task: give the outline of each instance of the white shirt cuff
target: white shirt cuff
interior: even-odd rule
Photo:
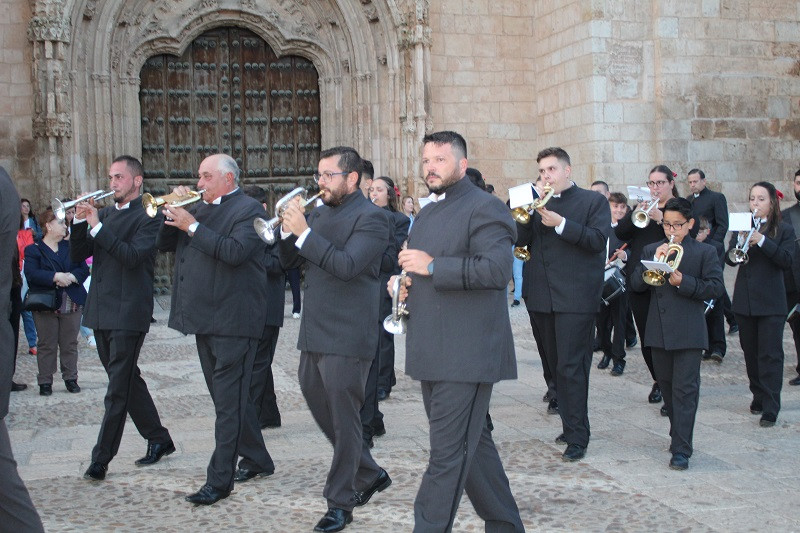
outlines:
[[[304,242],[311,231],[311,229],[307,228],[298,238],[295,244],[295,246],[299,249],[301,249]],[[281,232],[282,234],[283,236],[283,232]]]
[[[758,242],[757,245],[758,247],[762,247],[765,241],[766,236],[764,235],[763,234],[761,238]]]
[[[188,234],[191,238],[193,236],[199,226],[199,222],[195,221],[195,222],[191,224],[188,228]]]
[[[566,221],[566,219],[562,217],[562,220],[559,225],[555,227],[555,230],[558,235],[561,235],[564,229]]]
[[[93,237],[97,237],[96,236],[102,228],[103,224],[102,222],[99,222],[97,226],[93,227],[90,231],[90,235]]]

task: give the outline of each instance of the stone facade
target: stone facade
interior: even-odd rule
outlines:
[[[11,171],[22,193],[41,205],[54,196],[68,196],[101,183],[111,156],[121,153],[141,154],[138,74],[148,56],[180,52],[196,37],[214,26],[236,25],[258,33],[279,54],[297,54],[312,60],[320,75],[322,145],[351,144],[375,162],[377,172],[397,178],[403,189],[424,193],[419,176],[419,141],[426,132],[446,128],[462,132],[469,139],[470,163],[480,169],[503,197],[507,187],[535,178],[537,150],[556,144],[570,151],[579,185],[603,178],[615,189],[644,182],[650,167],[665,162],[684,180],[687,169],[697,166],[705,169],[713,188],[723,190],[731,200],[743,202],[748,184],[760,179],[772,180],[785,190],[800,161],[800,0],[667,0],[660,2],[581,0],[255,0],[35,0],[0,0],[5,16],[0,25],[3,47],[0,81],[0,163]]]

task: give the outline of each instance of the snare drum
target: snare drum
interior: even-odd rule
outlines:
[[[604,273],[604,282],[602,292],[602,303],[607,306],[614,300],[626,291],[626,282],[624,274],[619,267],[613,265],[613,267],[606,269]]]

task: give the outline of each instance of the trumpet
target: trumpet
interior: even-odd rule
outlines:
[[[759,231],[761,226],[761,221],[760,217],[757,217],[757,210],[753,210],[753,226],[747,235],[745,239],[742,239],[740,232],[736,247],[728,251],[728,259],[735,264],[746,264],[749,260],[748,252],[750,245],[750,240],[754,232]]]
[[[392,313],[385,318],[383,322],[383,326],[386,331],[394,335],[405,334],[407,330],[406,324],[409,313],[405,302],[401,302],[399,299],[400,288],[404,286],[407,275],[406,271],[402,270],[400,275],[395,278],[393,285]]]
[[[99,190],[80,197],[71,201],[63,202],[57,198],[54,198],[51,204],[52,210],[58,220],[63,221],[66,215],[66,211],[71,208],[84,201],[92,200],[96,201],[105,198],[114,194],[114,191],[109,191]]]
[[[321,188],[319,192],[310,198],[306,198],[307,191],[302,187],[297,187],[277,201],[275,209],[276,216],[269,220],[266,220],[260,217],[255,219],[253,224],[256,231],[261,239],[268,244],[273,244],[275,241],[275,230],[282,222],[284,211],[288,206],[290,201],[299,196],[305,200],[300,204],[304,208],[311,204],[324,193],[326,189]]]
[[[530,260],[531,256],[530,252],[527,248],[527,246],[518,246],[514,248],[513,253],[514,257],[521,260],[525,262]]]
[[[205,191],[205,189],[198,191],[190,191],[183,195],[174,192],[160,197],[155,197],[148,193],[144,193],[142,197],[142,203],[148,216],[151,218],[155,217],[158,212],[158,208],[165,204],[174,207],[181,207],[193,203],[202,199],[202,195]]]
[[[639,228],[644,228],[648,226],[651,219],[649,213],[654,207],[658,205],[659,201],[657,198],[652,200],[646,209],[637,208],[632,214],[632,221],[635,226]]]
[[[526,206],[520,206],[511,210],[511,214],[515,221],[521,224],[527,224],[530,220],[530,218],[534,210],[544,207],[547,202],[551,199],[554,193],[554,189],[549,185],[545,185],[543,189],[544,196],[537,198],[530,204]]]
[[[665,263],[671,267],[673,271],[677,269],[681,261],[683,253],[683,247],[679,244],[673,242],[674,234],[670,238],[667,253],[657,258],[658,262]],[[662,286],[666,282],[667,276],[665,272],[654,269],[649,269],[642,273],[644,282],[652,286]],[[668,258],[674,254],[673,259]]]

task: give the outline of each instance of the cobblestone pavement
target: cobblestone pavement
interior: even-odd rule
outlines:
[[[593,436],[584,461],[564,464],[560,457],[563,448],[552,441],[560,432],[559,416],[547,416],[541,367],[524,307],[511,308],[520,378],[497,385],[491,405],[495,439],[528,531],[800,531],[800,507],[796,502],[800,481],[800,387],[784,386],[782,408],[775,428],[762,429],[748,409],[750,400],[739,339],[729,336],[728,355],[723,364],[703,363],[700,406],[694,436],[695,451],[689,471],[678,472],[668,469],[668,421],[646,400],[651,384],[638,347],[628,351],[626,374],[618,378],[593,367],[590,380],[590,418]],[[27,391],[12,394],[11,414],[7,420],[18,466],[48,531],[310,531],[326,509],[321,493],[332,452],[307,410],[295,378],[299,355],[295,347],[299,323],[286,307],[286,324],[280,335],[274,367],[283,426],[263,432],[277,468],[273,476],[238,485],[230,497],[211,507],[194,507],[182,499],[202,485],[213,444],[214,413],[196,355],[193,339],[166,328],[168,312],[157,305],[157,320],[144,343],[140,366],[164,421],[179,450],[152,467],[137,467],[132,463],[143,454],[147,445],[128,421],[119,453],[110,465],[106,482],[94,483],[82,480],[102,417],[106,377],[93,348],[80,340],[79,382],[84,390],[79,394],[67,393],[57,375],[52,397],[38,396],[35,359],[20,350],[16,380],[29,384]],[[372,455],[391,474],[394,484],[356,512],[347,532],[411,531],[413,520],[413,502],[427,458],[427,428],[418,385],[404,375],[404,342],[398,338],[396,364],[399,383],[382,405],[388,433],[376,442]],[[483,531],[483,526],[464,497],[454,531]],[[784,338],[787,355],[784,382],[795,376],[795,350],[788,333]]]

